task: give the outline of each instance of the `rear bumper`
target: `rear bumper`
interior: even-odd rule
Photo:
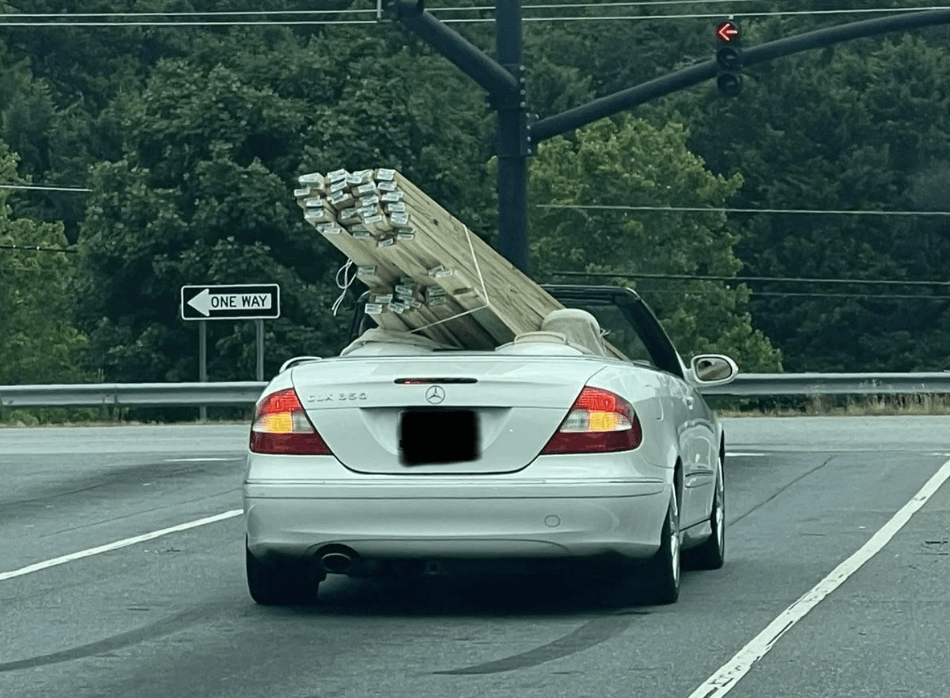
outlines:
[[[659,547],[660,533],[670,497],[670,486],[664,477],[615,478],[553,481],[521,478],[444,479],[395,484],[392,478],[373,478],[352,482],[273,482],[252,481],[245,483],[244,494],[249,549],[258,558],[272,555],[313,556],[327,545],[345,545],[365,559],[397,560],[426,559],[541,559],[606,556],[640,559],[652,556]]]

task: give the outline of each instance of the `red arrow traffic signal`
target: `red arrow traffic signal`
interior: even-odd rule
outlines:
[[[721,42],[728,43],[738,39],[740,35],[740,31],[737,25],[732,20],[728,20],[720,23],[716,28],[716,36]]]

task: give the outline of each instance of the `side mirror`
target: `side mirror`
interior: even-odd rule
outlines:
[[[703,386],[722,385],[731,382],[738,373],[738,366],[729,356],[716,354],[702,354],[691,358],[691,369],[695,382]]]

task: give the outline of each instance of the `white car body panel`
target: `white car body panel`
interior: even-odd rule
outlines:
[[[455,354],[429,355],[424,361],[399,358],[344,358],[321,361],[291,369],[293,382],[310,420],[339,460],[347,467],[360,472],[417,475],[509,472],[528,467],[557,429],[588,379],[603,368],[603,363],[592,358],[563,359],[556,357],[525,358],[473,352],[462,355]],[[431,407],[425,396],[431,384],[396,384],[397,379],[418,379],[435,376],[447,380],[457,379],[478,381],[470,384],[443,384],[444,397],[438,404],[439,408],[468,408],[478,412],[480,457],[476,461],[444,465],[418,465],[409,469],[401,463],[398,439],[398,418],[407,407]]]
[[[717,463],[723,440],[721,426],[696,389],[698,382],[676,354],[666,371],[629,361],[587,354],[565,345],[514,343],[492,352],[438,352],[419,346],[369,344],[349,350],[344,357],[300,362],[275,377],[263,394],[294,387],[308,418],[334,455],[283,455],[248,452],[244,491],[248,551],[255,556],[320,557],[324,551],[341,545],[362,559],[523,558],[610,556],[645,560],[656,553],[672,496],[679,502],[680,529],[687,546],[708,539]],[[631,404],[642,427],[643,442],[633,450],[606,453],[540,454],[585,386],[613,391]],[[400,457],[399,418],[406,409],[471,409],[478,418],[478,456],[474,461],[405,466]],[[435,408],[426,396],[434,378],[443,391]],[[402,379],[430,379],[426,384],[399,384]]]
[[[349,470],[332,456],[279,456],[255,454],[251,461],[244,493],[249,549],[255,554],[316,555],[320,548],[336,544],[348,545],[365,557],[543,557],[618,554],[630,557],[647,557],[657,550],[662,520],[670,499],[673,468],[640,460],[633,466],[627,453],[604,454],[593,469],[587,456],[542,455],[524,472],[472,477],[402,478],[363,475]]]

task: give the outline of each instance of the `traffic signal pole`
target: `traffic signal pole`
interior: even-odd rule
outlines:
[[[717,60],[711,59],[599,99],[537,122],[532,128],[532,138],[535,143],[566,133],[598,120],[716,77],[718,69]],[[746,67],[812,49],[821,48],[846,41],[896,31],[950,23],[950,9],[916,12],[856,22],[829,28],[821,29],[759,45],[742,51],[742,65]]]
[[[526,72],[523,57],[521,0],[496,0],[496,55],[500,63],[517,81],[517,91],[508,93],[500,100],[491,95],[493,107],[497,110],[497,144],[498,166],[497,179],[499,236],[498,243],[499,253],[527,274],[529,268],[527,231],[528,225],[527,193],[528,179],[528,157],[531,151],[527,109]]]
[[[528,272],[527,205],[528,157],[531,151],[527,111],[525,68],[523,58],[521,0],[496,0],[496,59],[491,58],[425,10],[421,0],[384,0],[383,7],[385,11],[435,48],[487,91],[492,108],[497,111],[497,145],[498,167],[497,179],[499,239],[498,246],[502,255],[522,271]]]
[[[528,272],[527,207],[528,157],[537,143],[674,92],[716,77],[723,67],[715,58],[599,99],[529,125],[528,121],[521,25],[521,0],[496,0],[496,61],[449,28],[424,9],[422,0],[381,0],[386,12],[435,48],[487,91],[491,105],[497,112],[499,227],[499,251],[519,269]],[[950,23],[950,9],[912,12],[821,29],[741,50],[741,66],[747,67],[785,56],[850,40],[897,31]]]

